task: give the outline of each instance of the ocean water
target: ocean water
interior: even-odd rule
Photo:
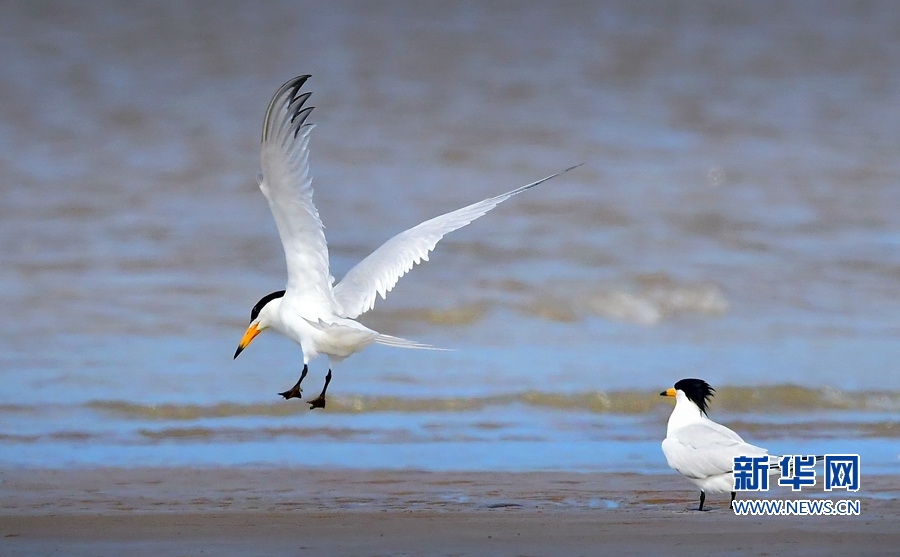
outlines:
[[[657,394],[683,377],[701,377],[719,389],[710,414],[775,453],[860,453],[865,472],[898,473],[900,390],[900,9],[893,2],[713,2],[453,3],[159,2],[151,4],[7,1],[0,17],[0,330],[0,467],[286,465],[443,470],[667,471],[659,446],[671,406]],[[370,348],[335,367],[327,410],[314,412],[274,394],[293,386],[302,365],[300,348],[273,333],[263,334],[234,362],[232,356],[257,299],[284,285],[284,261],[274,224],[255,182],[260,126],[266,105],[279,84],[300,73],[312,73],[312,173],[337,278],[382,242],[418,222],[583,162],[583,166],[511,200],[439,244],[430,261],[415,269],[361,321],[379,331],[450,349],[440,352]],[[328,365],[324,357],[312,363],[305,393],[318,392]]]

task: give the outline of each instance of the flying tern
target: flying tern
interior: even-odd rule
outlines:
[[[735,498],[733,470],[734,456],[759,457],[768,455],[770,471],[779,471],[780,456],[769,455],[766,449],[747,443],[734,431],[709,419],[707,415],[708,403],[715,391],[706,381],[689,378],[678,381],[673,387],[661,392],[660,396],[675,397],[676,403],[668,422],[666,439],[662,442],[662,450],[669,466],[701,488],[699,510],[703,511],[706,493],[731,493],[731,503]]]
[[[238,356],[261,331],[272,328],[301,345],[304,363],[300,378],[292,388],[279,394],[286,399],[300,397],[309,362],[320,354],[328,355],[329,367],[324,386],[318,397],[308,402],[311,408],[324,408],[333,365],[373,343],[403,348],[432,348],[423,344],[376,332],[357,322],[356,318],[374,307],[377,294],[384,298],[402,276],[425,259],[444,235],[467,225],[509,198],[578,166],[572,167],[514,190],[473,204],[426,221],[391,238],[354,267],[335,285],[329,270],[329,256],[322,222],[312,199],[313,191],[308,161],[310,133],[314,126],[306,121],[314,107],[304,106],[311,92],[299,92],[310,75],[303,75],[290,80],[279,88],[266,110],[262,132],[261,169],[258,175],[258,184],[269,204],[284,248],[287,270],[286,289],[267,294],[252,308],[249,326],[240,341],[233,358]]]

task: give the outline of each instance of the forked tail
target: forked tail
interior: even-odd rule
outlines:
[[[372,343],[401,348],[445,351],[449,349],[437,348],[429,345],[375,332],[351,320],[345,320],[346,323],[327,323],[320,320],[314,321],[306,319],[307,323],[315,329],[328,333],[332,345],[340,345],[353,348],[342,355],[329,352],[330,357],[345,357],[357,350]]]
[[[769,475],[781,472],[781,467],[780,462],[783,457],[774,455],[769,455]],[[793,459],[789,463],[788,476],[794,476],[793,465]],[[824,455],[815,455],[815,461],[816,463],[820,462],[824,460]]]
[[[378,333],[375,339],[375,343],[387,346],[409,349],[436,350],[439,351],[447,351],[450,349],[439,348],[429,345],[393,336]]]

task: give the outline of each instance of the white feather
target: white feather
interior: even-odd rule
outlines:
[[[377,293],[384,299],[401,277],[422,261],[427,261],[429,253],[446,234],[468,225],[511,197],[576,167],[565,170],[511,191],[470,205],[449,213],[428,220],[391,238],[349,271],[335,287],[335,296],[344,317],[353,318],[374,308]]]

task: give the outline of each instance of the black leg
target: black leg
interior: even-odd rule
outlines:
[[[703,511],[703,507],[705,500],[705,492],[701,489],[700,500],[698,511]]]
[[[282,396],[286,399],[296,398],[300,398],[302,391],[300,387],[303,380],[306,376],[308,372],[308,365],[305,363],[300,377],[296,384],[289,390],[278,394]]]
[[[732,491],[731,494],[731,498],[730,509],[733,510],[733,504],[735,500],[736,494],[736,492]]]
[[[322,391],[319,396],[315,399],[307,402],[310,404],[310,409],[321,408],[325,408],[326,404],[326,397],[325,399],[326,392],[332,377],[332,373],[330,368],[325,379],[325,383]]]

